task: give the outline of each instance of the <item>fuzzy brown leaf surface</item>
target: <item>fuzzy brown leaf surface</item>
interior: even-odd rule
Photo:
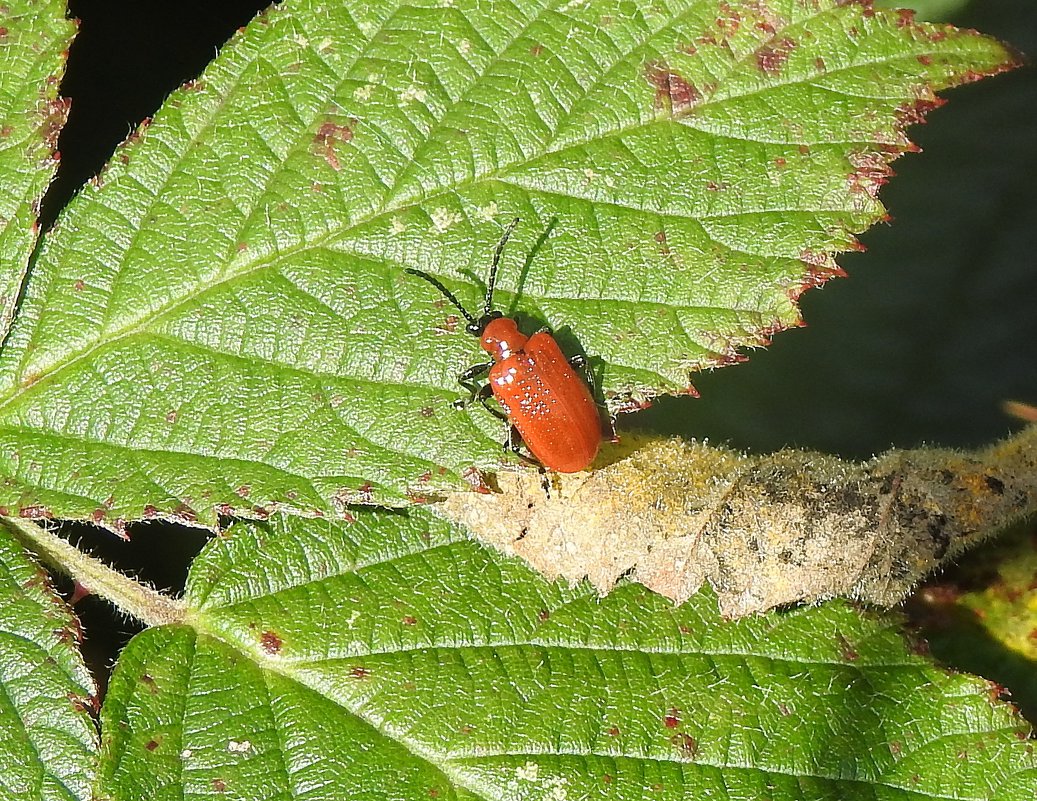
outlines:
[[[706,583],[715,588],[723,614],[738,617],[791,603],[846,597],[883,605],[895,605],[928,573],[1037,508],[1037,426],[1032,426],[1009,440],[973,453],[942,449],[894,450],[862,464],[808,451],[784,450],[765,456],[750,456],[724,448],[672,439],[627,437],[622,454],[593,472],[551,476],[547,483],[531,471],[498,473],[496,493],[456,493],[437,505],[441,514],[466,526],[480,538],[508,554],[520,556],[549,578],[587,579],[604,594],[625,574],[680,604]]]

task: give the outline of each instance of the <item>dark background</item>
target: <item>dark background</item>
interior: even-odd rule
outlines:
[[[926,153],[903,158],[894,165],[899,174],[881,195],[895,221],[862,237],[870,252],[841,258],[851,277],[806,294],[801,302],[808,327],[779,334],[770,349],[752,352],[749,363],[698,376],[695,383],[703,398],[661,398],[653,408],[622,422],[763,452],[791,444],[862,459],[893,446],[912,447],[923,443],[969,447],[991,442],[1018,426],[1000,408],[1006,398],[1037,403],[1037,256],[1037,197],[1031,177],[1037,173],[1037,77],[1031,67],[948,93],[951,103],[911,132]],[[60,138],[61,168],[43,207],[44,224],[49,224],[82,183],[101,168],[117,145],[180,84],[200,74],[220,45],[267,3],[240,0],[161,2],[153,0],[72,0],[69,11],[82,22],[71,50],[62,92],[73,99],[69,121]],[[131,526],[129,544],[88,526],[68,526],[73,541],[162,589],[181,590],[189,561],[205,541],[205,532],[150,522]],[[1025,53],[1037,54],[1037,5],[1030,0],[981,0],[952,21],[1000,37]],[[85,624],[87,657],[100,681],[135,627],[112,616],[103,603],[89,598],[76,606]],[[1000,667],[967,663],[958,665],[994,677]]]

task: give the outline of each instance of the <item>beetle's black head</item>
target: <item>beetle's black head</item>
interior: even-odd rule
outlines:
[[[502,312],[495,310],[491,310],[480,318],[469,322],[466,327],[467,332],[478,337],[482,336],[489,324],[494,320],[499,319],[503,316]]]

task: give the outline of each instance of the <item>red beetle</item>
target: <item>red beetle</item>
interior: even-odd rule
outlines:
[[[515,320],[491,308],[498,267],[503,249],[519,220],[515,219],[505,231],[496,248],[488,276],[483,315],[475,318],[440,281],[421,270],[407,269],[407,273],[421,277],[437,288],[464,316],[468,323],[465,330],[480,338],[480,346],[492,356],[492,360],[469,367],[457,380],[473,393],[467,402],[478,398],[484,402],[491,392],[506,412],[506,416],[488,406],[490,411],[511,424],[534,457],[545,467],[559,472],[570,473],[585,469],[595,459],[602,437],[602,427],[597,407],[589,386],[572,368],[586,368],[582,355],[567,359],[550,332],[545,328],[528,337],[520,332]],[[474,379],[488,372],[488,383],[480,387],[472,383]],[[507,446],[515,450],[513,430],[509,428]]]

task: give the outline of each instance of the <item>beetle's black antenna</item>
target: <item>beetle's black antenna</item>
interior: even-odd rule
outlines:
[[[464,308],[454,294],[447,289],[438,279],[423,271],[411,268],[406,268],[405,272],[422,278],[427,281],[440,291],[463,315],[468,322],[474,325],[477,324],[477,320]]]
[[[511,234],[520,221],[520,218],[516,217],[508,226],[504,231],[502,236],[496,247],[492,263],[488,277],[484,309],[484,317],[489,315],[492,310],[492,298],[494,291],[498,269],[503,250]]]

